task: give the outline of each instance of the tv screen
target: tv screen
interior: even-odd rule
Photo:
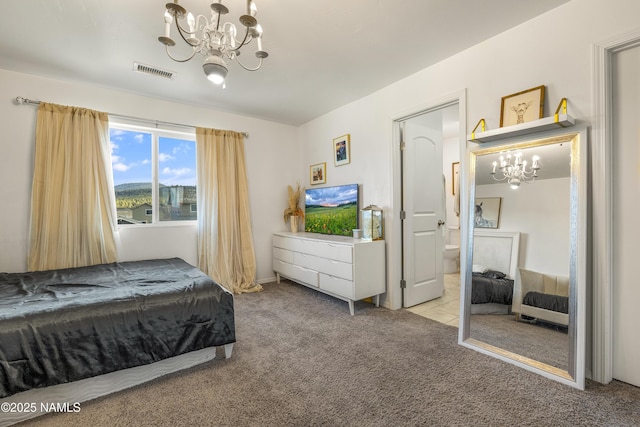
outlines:
[[[305,232],[340,235],[352,236],[353,230],[357,228],[358,218],[358,184],[350,184],[338,186],[306,189],[305,200]]]

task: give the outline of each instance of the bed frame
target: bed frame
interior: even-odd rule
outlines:
[[[500,271],[506,273],[509,279],[515,280],[517,273],[519,257],[520,239],[520,232],[505,232],[477,229],[474,231],[473,254],[473,264],[480,264],[485,266],[492,270]],[[490,304],[471,304],[471,314],[510,314],[511,306],[509,305],[489,303]]]
[[[69,383],[34,389],[12,395],[0,400],[0,405],[7,404],[23,405],[32,402],[36,404],[34,412],[17,411],[13,412],[2,412],[0,419],[0,427],[5,427],[40,416],[46,413],[41,411],[41,403],[48,405],[52,404],[71,405],[91,400],[142,384],[165,375],[176,372],[213,360],[216,356],[216,347],[210,347],[166,359],[150,364],[117,371]],[[231,357],[234,343],[223,345],[226,360]]]

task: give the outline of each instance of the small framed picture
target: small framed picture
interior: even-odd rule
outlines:
[[[322,184],[326,183],[326,162],[316,164],[310,166],[310,181],[311,185]]]
[[[488,228],[497,229],[499,226],[499,222],[501,203],[501,197],[491,197],[487,198],[475,198],[474,224],[476,228]]]
[[[500,125],[501,127],[514,125],[524,123],[542,118],[543,113],[545,86],[540,86],[503,97],[501,106]]]
[[[459,162],[456,162],[452,163],[452,195],[456,195],[459,190],[459,172],[460,164]]]
[[[350,136],[351,135],[347,134],[334,139],[333,140],[333,150],[334,162],[335,166],[340,166],[345,165],[350,163]]]

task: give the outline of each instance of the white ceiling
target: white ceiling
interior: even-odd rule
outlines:
[[[264,49],[270,53],[261,70],[250,73],[231,63],[226,90],[212,84],[204,77],[199,57],[185,63],[172,62],[156,38],[164,32],[164,0],[16,0],[3,2],[0,17],[0,68],[49,77],[95,84],[164,99],[209,107],[238,114],[294,125],[299,125],[414,73],[562,4],[568,0],[288,0],[255,0],[258,7],[258,19],[264,30]],[[171,70],[177,73],[173,80],[132,72],[133,61]],[[183,0],[179,3],[195,14],[209,15],[209,1]],[[240,0],[224,0],[231,11],[227,18],[234,23],[247,3]],[[244,63],[254,59],[251,52],[245,52]],[[15,94],[36,99],[37,94]]]

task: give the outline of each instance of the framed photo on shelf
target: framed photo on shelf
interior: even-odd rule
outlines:
[[[333,148],[334,166],[340,166],[345,165],[350,163],[350,136],[351,135],[347,134],[333,139]]]
[[[500,127],[509,126],[524,123],[542,118],[544,102],[545,86],[539,86],[527,90],[503,97],[502,98],[500,120]]]
[[[501,197],[491,197],[487,198],[475,198],[474,223],[475,228],[486,228],[497,229],[499,226],[499,221],[501,205]]]
[[[316,164],[310,166],[310,181],[311,185],[323,184],[326,183],[326,162]]]

